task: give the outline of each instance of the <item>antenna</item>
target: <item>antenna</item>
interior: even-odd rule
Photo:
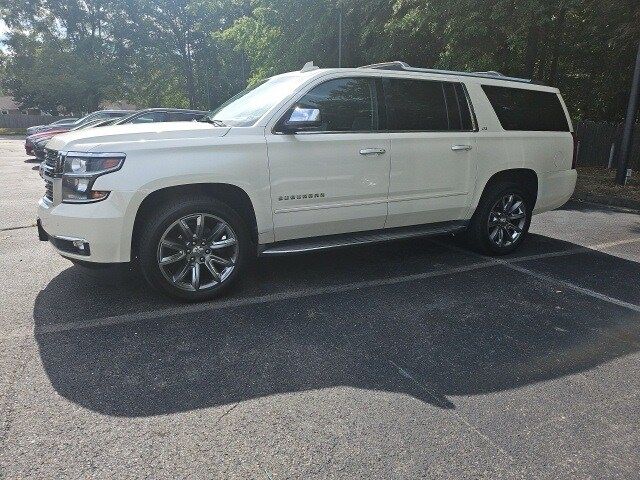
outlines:
[[[314,65],[313,62],[314,61],[310,61],[306,63],[305,64],[300,71],[301,73],[305,73],[311,71],[319,69],[319,67]]]

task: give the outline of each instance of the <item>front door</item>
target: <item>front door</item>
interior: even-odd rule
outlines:
[[[476,155],[474,131],[471,112],[464,87],[458,83],[438,81],[389,78],[383,81],[388,114],[392,153],[387,228],[460,220],[466,215],[474,189],[476,173]]]
[[[275,236],[276,241],[379,229],[383,228],[386,220],[390,162],[390,143],[387,133],[378,133],[378,101],[373,80],[365,77],[348,78],[342,77],[328,80],[314,87],[297,101],[285,116],[290,115],[293,107],[320,110],[320,125],[311,131],[289,134],[276,131],[267,135],[267,142],[271,181],[271,191]]]

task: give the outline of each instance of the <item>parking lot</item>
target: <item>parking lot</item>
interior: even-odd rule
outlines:
[[[251,275],[225,298],[206,304],[177,304],[150,290],[136,274],[90,274],[58,256],[48,244],[38,241],[35,227],[36,203],[44,188],[35,164],[24,155],[21,139],[0,139],[0,268],[2,290],[0,310],[0,478],[511,478],[640,478],[640,216],[635,212],[576,203],[534,218],[529,239],[517,254],[501,259],[485,258],[467,250],[460,239],[446,236],[255,261]]]

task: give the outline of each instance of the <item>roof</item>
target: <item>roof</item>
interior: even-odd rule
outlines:
[[[402,61],[394,61],[388,62],[362,66],[361,69],[391,70],[435,74],[472,77],[523,83],[527,83],[531,84],[536,83],[529,79],[505,76],[501,73],[496,71],[476,72],[448,71],[450,70],[430,69],[413,67]]]
[[[306,64],[304,68],[298,71],[289,73],[296,73],[302,76],[311,77],[324,75],[331,73],[361,74],[366,71],[370,73],[384,76],[384,72],[396,75],[406,75],[410,78],[414,75],[424,75],[429,78],[439,77],[437,76],[448,77],[457,81],[464,81],[468,80],[483,84],[487,82],[495,85],[503,82],[517,89],[519,85],[527,86],[523,88],[534,90],[558,92],[557,88],[549,86],[537,81],[524,78],[513,77],[507,76],[495,71],[475,72],[454,71],[413,67],[402,61],[393,61],[356,67],[342,68],[318,68],[313,65]]]

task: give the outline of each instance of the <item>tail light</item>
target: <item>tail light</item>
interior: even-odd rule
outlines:
[[[579,144],[576,132],[574,131],[575,132],[570,132],[572,133],[573,141],[573,152],[572,165],[572,169],[576,169],[577,165],[578,157]]]

